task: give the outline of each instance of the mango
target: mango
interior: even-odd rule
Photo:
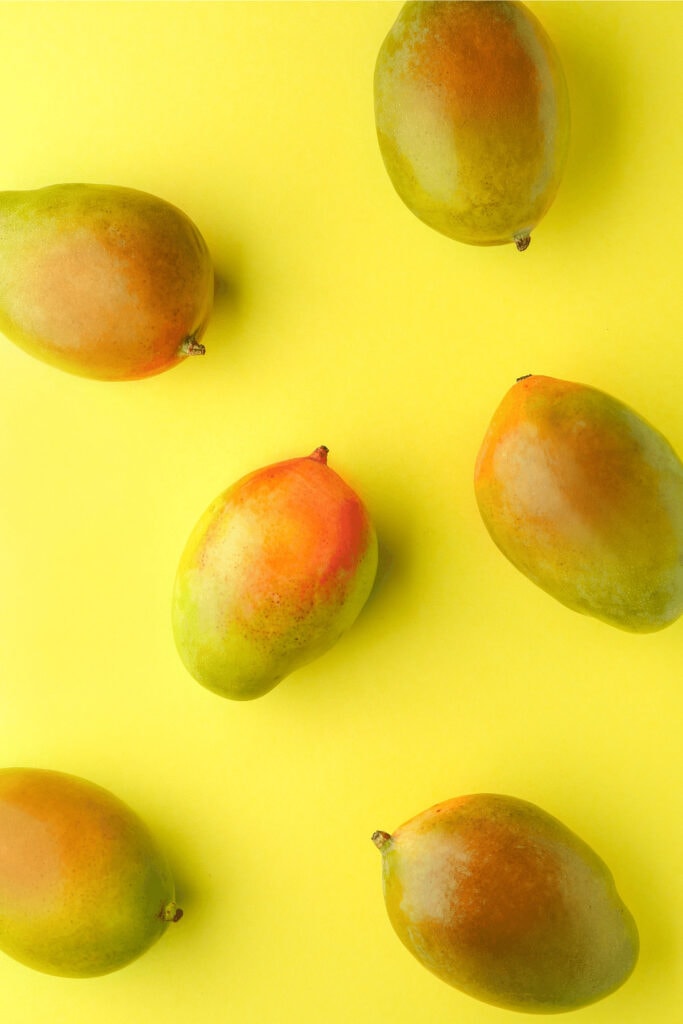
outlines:
[[[180,657],[192,676],[211,691],[234,700],[246,700],[264,695],[287,675],[326,652],[354,622],[371,592],[377,568],[377,537],[368,513],[357,494],[327,465],[328,448],[320,446],[308,457],[291,459],[251,472],[217,497],[203,514],[188,539],[177,570],[173,598],[173,632]]]
[[[213,305],[214,271],[208,248],[198,229],[181,210],[154,195],[116,185],[56,184],[36,190],[0,192],[0,331],[28,353],[49,364],[78,375],[108,381],[141,379],[167,370],[192,355],[204,354],[202,339]]]
[[[610,870],[592,849],[561,822],[534,804],[507,795],[475,794],[442,802],[416,816],[390,834],[379,830],[371,837],[381,852],[384,896],[390,922],[402,943],[430,972],[468,995],[506,1009],[542,1013],[574,1010],[604,997],[619,987],[630,976],[638,957],[639,941],[636,923],[619,896]]]
[[[657,631],[673,622],[683,613],[683,464],[662,434],[622,402],[593,387],[538,375],[521,378],[506,394],[490,422],[476,460],[474,476],[475,497],[484,523],[499,550],[526,576],[565,605],[622,629],[637,632]]]
[[[130,808],[107,790],[76,776],[44,769],[8,768],[0,769],[0,949],[25,965],[47,974],[85,978],[118,970],[145,952],[183,914],[175,901],[174,885],[168,863],[143,822]]]
[[[558,189],[566,162],[570,130],[569,100],[564,74],[556,49],[536,17],[522,3],[475,0],[438,0],[405,3],[379,50],[374,73],[374,102],[377,136],[384,165],[399,196],[418,219],[454,240],[475,245],[495,245],[514,242],[520,252],[529,246],[531,232],[550,208]]]

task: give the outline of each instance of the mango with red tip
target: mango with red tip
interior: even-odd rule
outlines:
[[[82,376],[103,380],[134,380],[163,372],[205,349],[200,341],[208,324],[214,296],[214,270],[206,243],[191,219],[171,203],[139,190],[111,185],[64,183],[34,190],[0,192],[0,331],[31,355],[63,370]]]
[[[555,47],[536,17],[522,3],[487,0],[421,0],[405,4],[379,50],[374,75],[375,120],[381,154],[393,186],[411,211],[431,227],[458,241],[478,245],[493,245],[514,242],[521,251],[528,246],[531,232],[548,210],[559,187],[567,156],[570,126],[569,103],[564,73]]]
[[[254,471],[227,489],[207,508],[188,540],[177,571],[173,599],[173,630],[180,657],[194,678],[209,689],[230,699],[245,700],[263,695],[294,670],[326,652],[354,622],[370,594],[376,574],[378,554],[376,533],[367,511],[358,495],[327,464],[328,449],[321,445],[308,457],[291,459]]]
[[[406,948],[437,977],[475,998],[510,1010],[545,1013],[574,1010],[604,997],[622,985],[635,968],[640,942],[636,922],[618,894],[611,871],[595,852],[559,820],[527,801],[501,794],[477,794],[445,801],[414,817],[390,834],[379,830],[371,837],[381,852],[384,895],[390,922]]]
[[[146,951],[183,912],[176,906],[174,885],[169,865],[144,823],[127,805],[103,788],[75,776],[44,769],[8,768],[0,770],[0,949],[18,961],[43,973],[72,977],[87,977],[105,974],[125,966]]]
[[[475,493],[482,519],[498,548],[526,576],[567,606],[626,630],[644,632],[662,629],[683,613],[683,463],[663,435],[624,403],[593,387],[539,375],[522,377],[507,393],[491,420],[475,464]]]

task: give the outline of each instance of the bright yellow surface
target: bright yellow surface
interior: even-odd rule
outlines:
[[[478,516],[470,478],[488,418],[516,376],[532,371],[594,384],[636,407],[682,452],[683,5],[676,3],[532,3],[561,53],[570,85],[574,126],[569,163],[557,200],[525,252],[460,246],[424,226],[401,204],[384,172],[374,134],[371,78],[377,49],[400,6],[393,3],[1,4],[2,188],[27,188],[69,180],[117,183],[149,190],[181,206],[202,228],[223,283],[204,356],[147,382],[104,384],[61,374],[0,338],[0,553],[1,763],[59,768],[113,789],[143,816],[170,854],[186,916],[144,957],[116,974],[86,982],[43,977],[0,955],[0,1012],[6,1024],[195,1024],[391,1024],[500,1022],[513,1016],[476,1002],[434,979],[400,946],[385,915],[373,829],[389,830],[436,801],[474,791],[506,792],[536,802],[580,833],[607,861],[640,927],[643,952],[634,976],[617,994],[579,1013],[582,1022],[673,1024],[683,1004],[683,816],[680,812],[683,621],[653,636],[633,636],[567,610],[519,575],[494,548]],[[170,636],[170,594],[177,561],[192,524],[217,492],[253,468],[312,450],[328,444],[331,464],[361,493],[373,513],[383,548],[381,579],[361,619],[335,649],[254,703],[232,704],[202,689],[184,671]]]

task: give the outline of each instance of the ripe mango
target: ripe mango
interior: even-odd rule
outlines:
[[[626,630],[644,632],[662,629],[683,613],[683,464],[662,434],[620,401],[593,387],[533,374],[520,380],[509,390],[493,416],[476,459],[474,483],[480,514],[494,542],[508,559],[530,579],[567,606]]]
[[[381,154],[394,187],[409,209],[429,226],[458,241],[480,246],[514,242],[520,251],[528,246],[531,232],[551,206],[566,163],[570,126],[569,104],[565,78],[557,52],[538,20],[522,3],[481,0],[440,0],[405,3],[379,51],[374,74],[375,121]]]
[[[214,273],[207,246],[196,226],[181,210],[154,195],[121,186],[69,183],[28,191],[0,192],[0,331],[31,355],[63,370],[86,377],[111,381],[143,378],[171,368],[190,355],[203,354],[202,338],[213,305]]]
[[[143,822],[128,806],[106,790],[86,780],[55,771],[24,768],[0,769],[0,949],[25,965],[49,974],[76,977],[101,975],[121,968],[148,949],[182,913],[175,903],[174,885],[168,864]]]
[[[197,681],[218,694],[241,701],[264,695],[288,674],[327,651],[354,622],[372,590],[377,566],[377,538],[369,516],[358,495],[327,465],[328,448],[321,446],[308,457],[291,459],[257,470],[232,485],[209,506],[190,535],[179,563],[173,595],[173,627],[176,644],[184,664]]]
[[[594,851],[556,818],[531,803],[506,795],[478,794],[445,801],[416,816],[391,834],[379,830],[371,837],[382,854],[384,896],[390,921],[401,941],[425,967],[447,983],[476,998],[507,1009],[540,1013],[573,1010],[602,998],[620,986],[632,972],[638,956],[639,942],[636,923],[618,895],[611,872]]]

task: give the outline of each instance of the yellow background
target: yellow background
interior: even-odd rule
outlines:
[[[564,59],[573,109],[573,141],[562,189],[526,253],[462,246],[426,228],[399,201],[382,166],[374,132],[371,77],[377,51],[399,8],[396,3],[1,4],[1,188],[17,189],[75,180],[131,185],[158,194],[184,208],[204,232],[222,282],[204,356],[147,382],[104,384],[62,374],[0,340],[0,762],[73,771],[113,790],[144,817],[171,857],[185,916],[148,954],[115,975],[84,981],[50,978],[0,956],[0,1015],[7,1024],[126,1024],[162,1020],[168,1024],[377,1024],[502,1022],[513,1015],[472,1000],[432,977],[400,946],[385,915],[373,829],[390,830],[434,802],[471,791],[507,792],[536,802],[571,826],[605,858],[641,929],[642,953],[635,975],[614,996],[579,1012],[584,1024],[677,1021],[682,1003],[683,841],[681,737],[683,622],[650,636],[633,636],[563,608],[517,573],[494,548],[478,516],[471,483],[474,460],[489,418],[516,376],[532,371],[597,385],[632,405],[683,451],[683,305],[681,294],[683,199],[683,5],[676,3],[532,3]],[[169,610],[174,569],[190,528],[215,494],[253,468],[310,451],[322,443],[330,447],[330,464],[360,492],[373,514],[382,543],[381,578],[363,615],[336,648],[259,700],[239,705],[210,694],[188,677],[172,645]]]

